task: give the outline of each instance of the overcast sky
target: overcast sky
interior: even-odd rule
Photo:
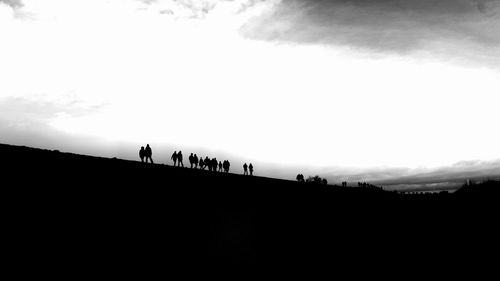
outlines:
[[[332,180],[389,180],[423,174],[450,174],[454,171],[495,171],[500,159],[500,13],[500,0],[270,0],[201,1],[141,0],[0,0],[0,142],[63,150],[86,154],[137,159],[138,148],[148,142],[153,146],[155,161],[166,163],[173,150],[231,159],[236,173],[243,162],[253,162],[259,175],[294,178],[297,173],[318,174]]]

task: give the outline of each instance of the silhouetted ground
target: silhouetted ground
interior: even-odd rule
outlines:
[[[423,256],[425,264],[435,264],[447,259],[470,259],[470,252],[493,247],[492,242],[496,240],[499,182],[493,182],[483,186],[474,186],[452,194],[444,193],[436,195],[403,195],[393,192],[346,187],[315,185],[275,179],[218,173],[114,159],[110,159],[0,144],[2,187],[5,217],[4,228],[9,235],[8,243],[13,249],[12,261],[43,261],[43,270],[63,267],[83,271],[87,268],[113,268],[127,272],[141,266],[143,275],[150,268],[179,265],[213,265],[255,264],[259,265],[325,263],[330,266],[375,264],[391,266],[407,266],[416,262],[416,256]]]

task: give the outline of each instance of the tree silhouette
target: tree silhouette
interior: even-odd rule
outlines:
[[[320,184],[325,184],[325,185],[327,184],[327,180],[325,179],[323,179],[317,175],[316,174],[313,178],[313,176],[309,176],[306,181],[307,183]]]
[[[298,174],[296,177],[296,180],[299,182],[304,182],[305,180],[304,181],[304,176],[302,174]]]

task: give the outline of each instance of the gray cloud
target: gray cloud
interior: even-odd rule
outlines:
[[[59,114],[65,114],[69,116],[85,116],[100,109],[103,105],[84,106],[80,104],[80,101],[76,100],[58,103],[17,97],[8,97],[0,99],[0,135],[6,136],[20,131],[27,132],[37,132],[42,133],[54,130],[47,124]]]
[[[62,151],[70,151],[80,153],[87,153],[99,155],[109,155],[109,147],[94,138],[86,136],[76,136],[62,132],[50,125],[50,121],[57,116],[57,114],[63,113],[72,116],[83,116],[99,110],[103,105],[87,106],[83,106],[77,99],[64,102],[55,102],[17,97],[8,97],[4,98],[0,98],[0,143],[22,145],[50,149],[58,149]]]
[[[0,0],[0,3],[3,3],[10,6],[14,8],[22,7],[23,5],[22,1],[20,0]]]
[[[461,186],[467,179],[500,179],[500,159],[492,161],[462,161],[450,166],[434,169],[429,171],[413,173],[405,176],[396,176],[390,179],[374,180],[373,182],[387,186],[392,189],[441,189],[445,187],[449,188]]]
[[[241,31],[245,36],[256,39],[288,42],[339,45],[380,52],[393,52],[403,54],[415,51],[431,49],[436,52],[451,53],[473,59],[483,56],[484,52],[489,51],[488,59],[496,59],[500,64],[500,32],[496,32],[500,27],[500,0],[332,0],[294,0],[282,2],[273,13],[256,18],[242,27]]]
[[[384,168],[384,167],[365,169],[348,169],[339,167],[332,169],[327,169],[319,173],[322,177],[327,178],[330,183],[335,184],[343,181],[347,181],[351,183],[362,182],[367,182],[378,185],[382,185],[385,189],[394,190],[417,190],[421,191],[432,190],[449,190],[456,189],[464,184],[467,179],[471,179],[479,181],[487,179],[500,179],[500,159],[489,161],[474,160],[466,161],[461,161],[451,165],[435,168],[423,168],[419,169],[403,168]]]

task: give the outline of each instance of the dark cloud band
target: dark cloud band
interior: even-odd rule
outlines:
[[[404,53],[427,49],[431,45],[438,49],[444,48],[453,53],[448,46],[457,46],[457,52],[469,57],[480,56],[479,52],[488,52],[489,58],[500,59],[500,32],[493,32],[500,29],[500,0],[336,0],[293,0],[282,2],[272,14],[256,18],[242,27],[241,32],[246,36],[255,39],[285,41],[289,42],[342,45],[382,52]]]

